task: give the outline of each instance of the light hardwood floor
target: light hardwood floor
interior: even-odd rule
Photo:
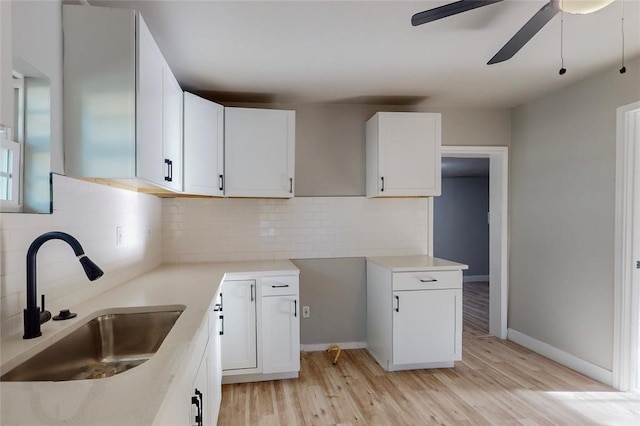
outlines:
[[[463,359],[451,369],[419,370],[389,373],[382,370],[366,350],[344,350],[336,366],[332,364],[332,355],[325,352],[302,353],[300,379],[223,386],[223,399],[218,426],[243,425],[434,425],[640,425],[640,395],[620,393],[513,343],[486,336],[488,309],[483,309],[483,286],[465,286],[465,319],[463,329]]]

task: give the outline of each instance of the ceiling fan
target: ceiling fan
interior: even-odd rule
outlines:
[[[573,14],[588,14],[601,9],[613,2],[615,0],[550,0],[524,24],[508,42],[489,60],[488,65],[506,61],[512,57],[542,28],[560,11]],[[504,0],[460,0],[455,2],[414,14],[411,19],[412,25],[416,26],[489,5],[503,1]]]

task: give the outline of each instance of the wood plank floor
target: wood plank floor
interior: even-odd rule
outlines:
[[[469,282],[463,284],[463,338],[482,337],[489,335],[489,282]]]
[[[332,355],[325,352],[302,352],[300,379],[229,385],[223,385],[223,398],[218,426],[248,425],[496,425],[640,425],[640,395],[620,393],[513,343],[487,336],[488,308],[482,308],[482,300],[473,300],[474,293],[481,295],[485,289],[488,304],[488,286],[465,286],[465,318],[463,336],[463,359],[451,369],[418,370],[386,373],[364,349],[343,351],[336,366],[332,364]]]

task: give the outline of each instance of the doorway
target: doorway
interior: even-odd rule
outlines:
[[[503,339],[507,337],[507,294],[508,282],[507,235],[508,177],[508,147],[469,146],[442,146],[442,157],[467,158],[485,158],[489,159],[489,282],[489,334]],[[434,235],[433,230],[434,205],[432,197],[429,202],[430,231],[429,240],[429,253],[433,254]]]
[[[640,101],[618,108],[617,114],[616,177],[614,280],[614,338],[613,387],[623,391],[640,391],[640,237]]]

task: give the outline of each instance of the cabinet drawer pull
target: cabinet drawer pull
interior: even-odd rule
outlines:
[[[384,177],[381,177],[381,192],[384,192],[385,186],[384,181]]]
[[[255,285],[253,284],[251,284],[251,288],[250,301],[253,302],[254,302],[255,298],[254,292],[255,290]]]
[[[219,318],[221,321],[221,330],[219,331],[219,335],[224,335],[224,316],[222,315],[220,315]]]
[[[293,178],[288,179],[290,180],[290,188],[289,193],[293,193]]]
[[[297,300],[294,300],[294,317],[297,317]]]
[[[273,285],[270,287],[275,288],[288,288],[289,286],[288,284],[284,284],[282,285]]]
[[[224,190],[224,177],[221,173],[219,176],[219,190],[222,191]]]
[[[398,312],[399,312],[399,308],[400,304],[399,296],[396,295],[395,297],[396,301],[396,306],[395,311]]]
[[[431,278],[427,279],[422,279],[422,278],[418,280],[423,283],[433,282],[437,282],[439,280]]]

